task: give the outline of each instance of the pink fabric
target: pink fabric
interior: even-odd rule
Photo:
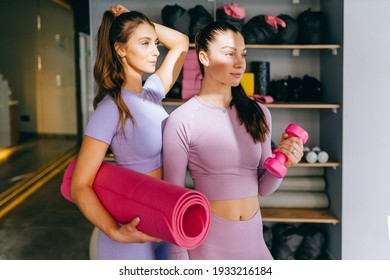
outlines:
[[[162,239],[186,249],[193,249],[200,245],[205,239],[210,227],[210,206],[205,196],[199,192],[181,187],[165,181],[112,164],[104,162],[101,166],[94,181],[93,188],[101,202],[110,214],[120,223],[127,223],[136,217],[140,217],[142,223],[138,226],[139,230]],[[61,185],[61,193],[66,199],[72,202],[70,195],[70,190],[71,180],[76,161],[75,159],[68,167],[64,175],[63,181]]]
[[[231,4],[227,4],[220,7],[225,13],[226,14],[234,18],[242,19],[246,17],[245,9],[237,4],[238,3],[229,3]]]
[[[272,96],[256,94],[252,94],[254,95],[249,97],[250,98],[256,101],[257,102],[261,102],[259,103],[266,104],[273,103],[274,101],[273,97]]]
[[[280,26],[284,28],[286,27],[286,22],[281,19],[275,16],[264,16],[266,22],[273,27],[273,28],[278,29],[278,26]]]

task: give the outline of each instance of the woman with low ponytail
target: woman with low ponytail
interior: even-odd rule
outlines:
[[[232,25],[221,20],[207,25],[196,34],[195,46],[203,79],[201,88],[197,94],[170,114],[165,127],[163,136],[164,180],[184,186],[187,168],[189,169],[195,189],[205,194],[210,203],[212,212],[211,225],[208,235],[203,243],[195,249],[187,250],[171,245],[171,259],[273,259],[265,243],[262,230],[262,221],[258,195],[265,196],[270,194],[278,188],[282,180],[263,168],[265,159],[271,156],[271,140],[272,124],[270,111],[263,105],[254,101],[247,96],[240,85],[240,81],[246,69],[246,50],[243,35]],[[303,144],[301,139],[283,134],[277,149],[288,157],[286,167],[297,164],[303,155]]]

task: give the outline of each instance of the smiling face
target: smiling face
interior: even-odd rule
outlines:
[[[247,51],[245,45],[243,36],[239,33],[234,32],[230,30],[220,32],[216,33],[215,39],[209,44],[207,52],[203,51],[200,51],[199,58],[204,67],[204,73],[205,77],[208,75],[214,80],[222,84],[225,84],[233,87],[239,85],[241,79],[246,68],[246,55]]]
[[[117,49],[118,54],[122,57],[122,63],[127,67],[129,71],[135,72],[142,75],[142,73],[153,73],[156,69],[157,59],[160,54],[157,47],[158,45],[158,40],[156,32],[154,28],[148,24],[140,24],[134,31],[129,38],[125,45],[121,44]]]

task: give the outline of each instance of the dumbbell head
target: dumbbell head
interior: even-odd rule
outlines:
[[[301,138],[303,142],[303,144],[306,143],[309,137],[308,133],[302,128],[299,126],[295,124],[289,124],[285,131],[289,136],[293,136]]]

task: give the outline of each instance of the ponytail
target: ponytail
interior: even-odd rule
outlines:
[[[237,87],[232,87],[232,100],[230,106],[235,105],[237,111],[238,119],[240,123],[245,125],[247,131],[251,136],[255,143],[260,142],[265,142],[266,135],[270,130],[264,113],[256,102],[248,97],[242,87],[240,83]]]
[[[113,12],[107,11],[103,14],[102,22],[97,33],[97,51],[95,64],[93,72],[98,88],[98,92],[93,101],[94,110],[100,101],[108,94],[116,103],[119,113],[119,118],[118,125],[121,124],[123,134],[124,132],[124,127],[126,119],[130,119],[134,127],[135,120],[129,109],[126,105],[123,100],[121,91],[126,81],[125,73],[119,57],[114,47],[115,40],[111,39],[112,28],[121,28],[121,24],[118,22],[121,17],[114,18]]]

